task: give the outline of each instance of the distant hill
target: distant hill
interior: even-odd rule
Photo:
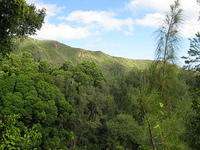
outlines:
[[[152,61],[150,60],[136,60],[118,57],[114,57],[106,54],[100,51],[91,51],[78,48],[74,48],[63,44],[56,41],[48,40],[36,40],[31,38],[27,38],[27,39],[21,41],[17,43],[18,48],[16,49],[14,53],[18,54],[22,54],[24,52],[29,52],[33,55],[36,60],[41,60],[46,61],[51,64],[54,65],[59,65],[68,60],[72,61],[75,64],[79,63],[83,61],[92,61],[104,69],[108,71],[112,71],[116,72],[119,70],[129,71],[132,68],[138,68],[143,69],[147,67]]]

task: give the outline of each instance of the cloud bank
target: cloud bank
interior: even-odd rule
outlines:
[[[46,10],[47,16],[45,20],[45,23],[40,31],[37,32],[36,38],[60,40],[74,40],[87,38],[92,36],[101,35],[104,33],[112,31],[119,32],[126,35],[133,35],[134,29],[136,25],[153,28],[155,29],[160,26],[161,23],[164,18],[166,13],[169,9],[170,4],[173,4],[174,0],[131,0],[126,4],[125,8],[127,8],[130,14],[128,17],[119,17],[120,15],[118,12],[101,10],[102,11],[86,10],[87,11],[79,10],[75,10],[69,13],[70,14],[65,14],[65,7],[54,4],[45,3],[40,0],[28,0],[28,3],[34,3],[38,9],[45,8]],[[199,31],[200,27],[200,22],[197,21],[199,13],[199,7],[195,0],[180,0],[181,6],[184,11],[184,23],[181,28],[181,32],[182,36],[188,38],[194,36],[195,33]],[[131,17],[131,13],[141,14],[135,17]]]
[[[144,10],[148,12],[148,13],[144,14],[146,15],[142,18],[136,20],[137,24],[149,27],[157,27],[161,24],[160,23],[165,16],[165,14],[169,9],[170,4],[174,4],[174,0],[131,0],[127,5],[127,7],[129,10],[136,11]],[[181,6],[181,7],[183,10],[183,16],[184,22],[181,28],[181,35],[184,37],[188,38],[194,36],[194,34],[200,31],[200,23],[198,20],[199,11],[200,9],[198,5],[196,0],[180,0]]]
[[[127,30],[132,30],[132,25],[133,27],[134,22],[131,18],[121,19],[117,18],[117,14],[113,12],[103,11],[75,11],[71,13],[65,18],[65,20],[72,21],[77,21],[81,23],[88,24],[93,24],[102,28],[109,30],[116,30],[123,31],[122,29],[123,27],[127,27]]]

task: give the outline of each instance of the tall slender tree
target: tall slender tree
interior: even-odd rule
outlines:
[[[162,25],[161,26],[158,31],[158,39],[156,51],[155,53],[157,61],[158,60],[163,61],[164,64],[166,64],[166,62],[171,62],[173,63],[176,57],[176,51],[178,50],[178,46],[180,41],[180,24],[183,22],[182,15],[183,10],[181,9],[180,8],[180,4],[179,0],[176,0],[173,5],[170,5],[170,12],[166,14],[165,20],[164,20]]]
[[[173,63],[176,57],[176,51],[178,50],[178,46],[180,41],[180,24],[183,22],[182,15],[183,10],[181,9],[180,8],[180,4],[179,0],[176,0],[173,5],[170,6],[170,12],[166,14],[165,19],[162,24],[158,31],[158,39],[157,46],[155,54],[156,56],[156,60],[164,61],[163,62],[165,65],[166,63],[167,62],[171,62]]]
[[[175,63],[176,58],[176,53],[179,48],[180,38],[180,25],[182,24],[183,18],[182,20],[183,12],[182,14],[183,10],[180,8],[180,4],[179,0],[176,0],[173,5],[170,5],[170,10],[166,15],[162,25],[161,26],[158,30],[157,39],[157,47],[155,52],[156,60],[157,64],[161,65],[161,78],[160,78],[162,83],[161,84],[161,93],[163,96],[163,92],[166,84],[167,72],[167,63]]]
[[[165,108],[157,108],[162,110],[166,109],[168,111],[165,115],[169,117],[172,111],[172,105],[173,107],[171,100],[169,100],[169,90],[173,89],[169,89],[171,82],[167,79],[170,78],[174,75],[173,73],[174,69],[172,68],[170,64],[174,64],[176,60],[177,56],[176,54],[179,48],[180,38],[180,25],[182,24],[183,18],[182,20],[183,11],[180,7],[180,1],[178,0],[174,0],[174,4],[170,5],[170,10],[166,15],[164,20],[157,32],[157,45],[155,53],[156,60],[154,64],[152,66],[150,70],[153,74],[152,75],[157,77],[156,80],[156,85],[158,82],[159,93],[157,98],[159,98],[161,103],[160,102],[161,106],[165,105]],[[162,114],[158,114],[158,117],[154,114],[152,120],[156,119],[157,125],[155,126],[152,122],[147,119],[148,127],[150,135],[152,148],[153,150],[160,149],[164,149],[162,150],[168,149],[167,140],[167,135],[164,131],[162,125],[161,127],[162,120],[163,122]],[[154,139],[155,135],[159,135],[160,139]],[[160,145],[156,143],[160,143],[158,142],[163,143]],[[154,127],[154,125],[157,129],[156,131]]]

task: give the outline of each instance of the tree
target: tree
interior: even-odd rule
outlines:
[[[179,27],[182,22],[182,9],[180,9],[180,5],[179,0],[174,1],[174,5],[170,5],[170,12],[166,14],[165,20],[164,20],[163,24],[158,31],[158,35],[157,37],[158,39],[157,46],[155,54],[158,61],[162,61],[163,65],[161,63],[161,67],[162,73],[161,71],[162,79],[161,90],[162,94],[165,87],[165,82],[167,70],[167,62],[170,63],[174,63],[174,62],[176,58],[176,51],[178,50],[178,46],[180,41],[180,31]]]
[[[6,55],[12,51],[13,42],[13,38],[17,36],[23,36],[32,35],[36,33],[36,31],[40,29],[44,20],[45,14],[45,9],[37,10],[35,6],[31,4],[32,5],[27,4],[25,0],[0,0],[0,52],[2,55]]]
[[[77,65],[77,70],[75,72],[81,76],[87,77],[90,84],[94,85],[96,87],[100,86],[102,81],[104,80],[103,74],[100,68],[93,62],[89,62],[85,61],[86,62],[83,62]]]
[[[186,133],[185,135],[188,143],[193,149],[198,150],[200,149],[200,89],[200,75],[197,73],[194,78],[195,82],[192,84],[190,84],[192,91],[191,89],[191,94],[193,98],[192,109],[191,109],[192,111],[187,115],[185,124],[186,128]]]
[[[170,11],[166,16],[164,21],[163,24],[158,31],[158,41],[156,51],[156,56],[157,60],[160,60],[164,62],[165,65],[166,63],[167,62],[174,62],[176,56],[175,54],[178,48],[178,44],[180,40],[179,33],[180,35],[180,31],[179,27],[182,22],[182,9],[180,9],[180,5],[179,0],[176,0],[174,4],[175,5],[170,5]]]
[[[107,122],[107,126],[109,130],[109,134],[111,141],[113,147],[121,147],[129,150],[132,149],[137,149],[139,145],[140,144],[141,144],[144,139],[144,132],[140,126],[138,124],[132,117],[131,115],[121,114],[119,114],[114,118],[110,120]]]
[[[19,115],[8,115],[10,116],[5,116],[4,118],[0,120],[0,149],[35,149],[39,145],[42,136],[40,132],[38,132],[37,127],[38,126],[34,126],[31,128],[27,128],[23,123],[19,121],[20,117]]]
[[[199,71],[200,67],[200,33],[197,33],[195,38],[191,39],[190,40],[190,48],[188,52],[188,57],[183,57],[181,58],[185,59],[185,64],[187,64],[183,67],[190,70],[194,70]]]
[[[5,117],[15,114],[20,114],[19,124],[23,124],[27,128],[31,129],[36,126],[38,131],[41,135],[41,139],[35,148],[48,149],[52,148],[57,149],[67,149],[68,145],[73,138],[73,133],[70,128],[71,128],[71,123],[74,118],[74,111],[68,100],[66,100],[64,96],[60,91],[54,84],[53,75],[52,77],[48,71],[46,74],[46,69],[41,69],[39,63],[33,62],[32,58],[24,56],[22,58],[15,55],[11,54],[9,58],[2,61],[0,65],[0,104],[0,120],[4,120]],[[21,137],[20,135],[24,133],[23,128],[20,132],[16,124],[16,134],[15,132],[15,128],[4,129],[5,133],[14,130],[12,134],[4,140],[12,142],[11,136],[16,136],[20,141]],[[19,147],[22,149],[34,149],[32,148],[23,148]],[[0,136],[0,143],[2,138],[3,137]],[[1,128],[0,126],[0,135],[1,135]],[[16,141],[17,145],[20,142]]]
[[[170,115],[173,109],[175,109],[174,102],[170,99],[174,98],[178,91],[174,90],[172,82],[176,80],[177,74],[174,66],[169,63],[175,63],[176,57],[176,53],[179,47],[178,47],[180,40],[180,31],[179,26],[182,22],[182,9],[180,9],[180,5],[179,0],[176,0],[173,5],[170,5],[170,10],[167,14],[161,26],[158,31],[156,53],[155,51],[156,60],[146,73],[144,71],[140,80],[142,84],[141,85],[137,99],[138,99],[142,112],[144,119],[143,119],[146,124],[148,131],[149,136],[149,140],[153,150],[161,149],[165,149],[169,148],[167,137],[169,137],[168,133],[164,129],[162,125],[166,118],[170,118]]]
[[[180,37],[180,31],[179,27],[181,24],[183,20],[182,17],[182,9],[180,9],[180,5],[179,0],[176,0],[173,5],[170,5],[170,12],[166,14],[165,20],[164,20],[163,24],[158,31],[158,38],[156,52],[155,51],[156,59],[156,64],[153,68],[154,70],[159,72],[160,76],[158,81],[160,82],[160,92],[162,97],[163,95],[163,100],[166,92],[165,92],[168,88],[168,82],[170,78],[170,74],[172,74],[173,69],[173,65],[169,64],[170,63],[174,63],[176,59],[176,53],[179,47]]]
[[[192,114],[188,115],[186,123],[186,135],[187,141],[192,148],[196,150],[199,150],[200,148],[200,114],[199,116],[200,112],[200,100],[199,98],[195,100],[194,101],[192,106],[193,112]]]

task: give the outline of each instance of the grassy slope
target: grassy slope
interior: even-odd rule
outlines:
[[[22,52],[27,51],[31,53],[36,59],[40,60],[44,60],[48,62],[53,65],[58,65],[62,64],[65,60],[71,60],[74,64],[78,63],[82,61],[93,61],[103,68],[104,69],[110,71],[116,71],[120,69],[126,71],[124,70],[129,70],[134,67],[142,69],[146,67],[150,64],[151,60],[135,60],[118,57],[113,57],[106,54],[100,51],[90,51],[77,48],[73,48],[69,46],[63,44],[56,41],[44,40],[36,40],[29,38],[28,38],[24,40],[20,42],[19,41],[18,47],[15,53],[21,54]]]

